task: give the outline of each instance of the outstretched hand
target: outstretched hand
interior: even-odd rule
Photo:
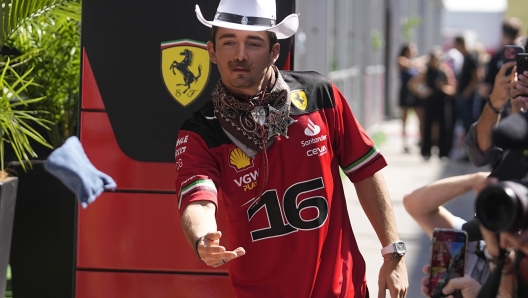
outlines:
[[[199,241],[197,245],[197,252],[203,262],[208,265],[213,267],[217,267],[221,266],[230,261],[238,257],[245,255],[245,251],[243,247],[239,247],[232,251],[227,251],[225,247],[220,245],[220,238],[222,237],[222,233],[219,231],[211,232],[202,237]]]
[[[378,298],[386,298],[386,290],[389,290],[390,297],[395,298],[402,298],[406,297],[408,290],[409,285],[408,280],[407,269],[405,263],[404,257],[397,257],[391,260],[385,260],[380,270],[378,284],[379,287]]]

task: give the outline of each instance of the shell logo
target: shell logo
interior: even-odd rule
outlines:
[[[240,148],[236,147],[232,149],[229,155],[229,163],[231,167],[232,167],[238,172],[245,170],[249,168],[253,167],[253,159],[249,158]]]

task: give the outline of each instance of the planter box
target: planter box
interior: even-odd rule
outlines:
[[[21,298],[50,297],[64,298],[73,297],[75,265],[75,226],[77,206],[75,195],[56,178],[44,169],[45,161],[32,161],[33,168],[25,172],[18,162],[11,162],[9,167],[17,173],[18,179],[17,204],[16,204],[11,245],[10,262],[12,277],[11,283],[12,285],[13,297]]]
[[[9,262],[11,243],[13,226],[15,211],[15,207],[17,192],[18,178],[14,177],[10,177],[0,182],[0,297],[4,297],[6,288],[6,279],[7,267]]]

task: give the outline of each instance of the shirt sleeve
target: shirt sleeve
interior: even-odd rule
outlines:
[[[489,164],[493,163],[499,160],[502,154],[502,149],[493,146],[486,151],[481,151],[477,143],[477,138],[476,127],[477,123],[474,123],[470,128],[465,138],[465,144],[467,149],[468,155],[470,161],[474,166],[479,167]]]
[[[189,203],[197,201],[210,201],[218,207],[217,194],[217,185],[219,185],[219,173],[217,163],[202,138],[196,133],[184,130],[180,130],[175,151],[176,173],[175,187],[178,197],[178,205],[181,215]]]
[[[354,116],[346,100],[336,86],[332,85],[334,100],[334,107],[328,115],[330,125],[333,125],[333,137],[332,144],[341,167],[345,173],[353,183],[360,181],[372,175],[383,168],[387,165],[385,159]]]

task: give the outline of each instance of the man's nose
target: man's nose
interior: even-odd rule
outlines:
[[[244,61],[248,59],[247,58],[246,48],[244,44],[239,44],[237,48],[235,59],[240,61]]]

